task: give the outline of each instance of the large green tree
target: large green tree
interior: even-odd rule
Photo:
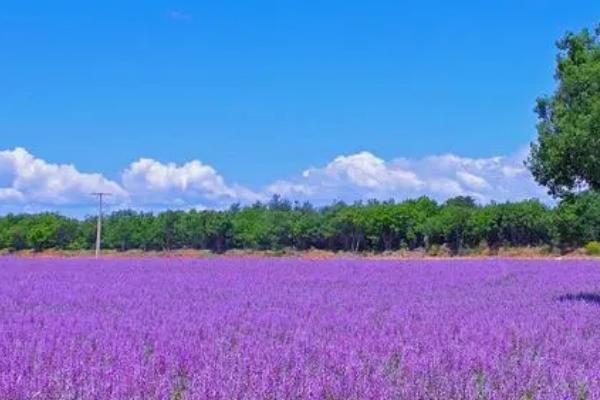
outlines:
[[[538,99],[536,109],[538,117],[538,139],[532,144],[528,165],[533,175],[538,182],[548,188],[550,194],[561,197],[583,188],[600,189],[600,24],[594,33],[586,29],[577,34],[568,33],[556,44],[559,50],[555,75],[558,85],[553,95]]]

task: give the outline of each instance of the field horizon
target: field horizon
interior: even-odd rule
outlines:
[[[332,259],[383,260],[413,261],[426,260],[495,260],[499,259],[548,260],[600,260],[600,256],[588,254],[585,248],[579,248],[562,254],[550,252],[544,247],[503,248],[494,253],[487,249],[460,255],[453,255],[449,253],[431,254],[424,250],[420,251],[359,252],[311,250],[291,250],[277,251],[241,250],[235,249],[220,253],[215,253],[208,250],[181,249],[158,251],[129,250],[125,251],[111,250],[102,250],[100,257],[108,259],[115,258],[159,258],[204,259],[220,258],[229,259],[243,258],[270,259],[287,258],[291,259],[324,260]],[[51,249],[41,251],[25,250],[9,252],[0,252],[0,257],[32,258],[80,258],[84,259],[95,258],[95,252],[91,250],[58,250]]]

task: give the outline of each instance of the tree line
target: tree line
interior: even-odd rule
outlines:
[[[131,210],[115,211],[104,218],[103,247],[120,251],[136,249],[162,251],[181,249],[206,249],[219,253],[232,249],[263,250],[281,251],[287,249],[304,250],[313,249],[356,252],[379,252],[401,250],[421,250],[434,252],[442,247],[453,254],[461,254],[483,248],[493,251],[504,247],[543,246],[562,251],[567,251],[600,239],[600,193],[590,191],[562,199],[556,207],[550,207],[536,200],[478,205],[471,197],[455,197],[440,204],[426,197],[399,202],[389,201],[372,201],[347,204],[340,202],[319,209],[308,203],[292,203],[275,195],[268,203],[258,203],[244,207],[235,204],[225,211],[210,210],[168,211],[157,213],[138,212]],[[96,218],[75,219],[54,213],[10,214],[0,218],[0,249],[12,251],[28,249],[39,251],[50,249],[77,250],[92,249],[95,243]]]

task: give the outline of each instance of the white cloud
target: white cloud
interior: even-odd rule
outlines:
[[[21,202],[24,198],[23,193],[13,188],[0,188],[0,201],[4,201],[9,202],[9,201],[16,202]]]
[[[439,199],[453,197],[465,194],[464,190],[460,183],[455,180],[448,178],[430,178],[427,184],[428,192],[434,197]]]
[[[300,183],[295,183],[282,180],[279,180],[267,186],[266,192],[270,194],[286,194],[293,198],[297,196],[310,196],[314,194],[313,188],[307,186]],[[307,170],[303,173],[306,174]]]
[[[490,187],[489,183],[483,178],[474,174],[464,171],[457,171],[456,175],[459,180],[465,185],[470,188],[475,189],[485,189]]]
[[[547,199],[545,191],[536,184],[523,164],[524,154],[520,153],[507,157],[473,158],[461,157],[451,154],[431,156],[417,159],[400,158],[386,161],[368,152],[361,152],[356,154],[339,156],[325,166],[318,168],[313,167],[303,172],[301,176],[285,181],[279,181],[275,187],[270,187],[266,190],[291,197],[299,197],[321,203],[337,199],[341,199],[350,201],[370,198],[387,199],[402,199],[426,195],[441,201],[459,195],[470,195],[482,202],[514,200],[535,197]]]
[[[34,156],[22,148],[0,151],[0,212],[15,211],[66,210],[73,207],[87,207],[91,212],[95,206],[90,192],[104,191],[113,193],[111,209],[125,207],[149,210],[202,208],[223,208],[235,202],[246,204],[259,200],[264,201],[275,193],[292,200],[308,200],[320,205],[337,200],[351,201],[370,198],[398,200],[426,195],[441,201],[457,195],[470,195],[482,202],[514,200],[536,197],[548,200],[544,190],[535,183],[523,163],[526,152],[521,152],[514,155],[485,158],[467,158],[450,154],[430,156],[416,159],[400,158],[385,160],[369,152],[337,156],[324,166],[309,168],[290,179],[278,179],[258,192],[237,184],[230,184],[211,166],[196,160],[181,164],[163,162],[143,157],[124,168],[118,183],[97,173],[82,173],[74,165],[50,163]]]
[[[110,192],[117,198],[121,200],[126,198],[127,194],[119,184],[105,178],[101,174],[79,172],[73,165],[49,163],[41,159],[35,157],[23,148],[16,148],[12,150],[0,151],[0,201],[4,204],[33,204],[55,206],[67,206],[80,203],[85,201],[89,201],[91,192],[100,191]]]
[[[303,174],[304,177],[308,177],[321,176],[329,179],[341,181],[346,181],[358,187],[370,189],[377,189],[385,185],[391,188],[419,188],[424,184],[413,171],[403,169],[399,166],[393,167],[386,165],[385,161],[368,152],[361,152],[352,155],[344,156],[340,156],[336,158],[322,169],[312,169],[306,170]]]
[[[218,206],[225,202],[250,201],[262,199],[261,196],[242,186],[226,184],[222,176],[212,167],[196,160],[180,165],[173,163],[162,163],[153,159],[143,158],[131,164],[122,174],[122,181],[123,185],[130,195],[133,202],[141,204],[169,204],[175,206],[183,206],[200,201],[205,201],[204,206]]]

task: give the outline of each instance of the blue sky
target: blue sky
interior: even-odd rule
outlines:
[[[107,0],[102,2],[46,1],[4,3],[0,19],[0,150],[4,150],[4,173],[0,154],[0,192],[13,199],[11,207],[35,207],[31,180],[47,191],[63,189],[51,185],[64,181],[83,193],[95,184],[91,173],[131,194],[124,178],[134,165],[141,168],[133,185],[145,193],[163,191],[149,206],[213,206],[227,201],[256,199],[278,188],[290,197],[326,200],[331,198],[400,197],[432,192],[431,185],[410,191],[395,182],[399,171],[412,173],[429,185],[428,177],[461,180],[455,177],[465,172],[496,186],[500,183],[462,162],[452,177],[431,171],[431,157],[448,155],[475,161],[501,156],[500,166],[518,167],[524,148],[535,135],[534,98],[552,91],[556,40],[566,31],[595,25],[600,14],[599,1],[429,1],[411,2],[385,1],[276,1],[218,2],[160,1],[128,2]],[[22,147],[32,162],[48,167],[42,177],[22,177],[29,165],[14,149]],[[70,187],[60,201],[43,201],[37,207],[63,206],[85,201],[69,195]],[[67,165],[84,178],[54,178]],[[165,182],[158,184],[152,173],[168,180],[180,180],[175,195]],[[214,193],[206,188],[218,180],[225,186]],[[392,181],[368,181],[391,172]],[[491,190],[481,200],[504,198]],[[532,189],[511,197],[536,195],[538,191]],[[312,185],[312,196],[300,186]],[[452,191],[431,194],[442,198]],[[134,164],[147,159],[156,164]]]

